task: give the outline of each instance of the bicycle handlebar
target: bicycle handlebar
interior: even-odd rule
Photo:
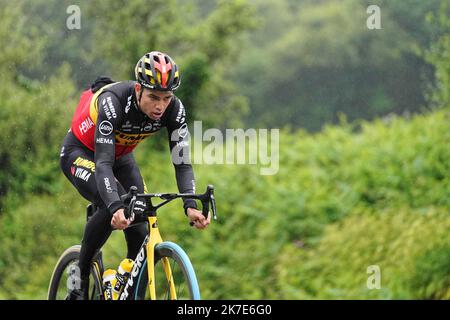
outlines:
[[[214,220],[217,220],[215,199],[214,196],[214,185],[208,185],[204,194],[199,194],[173,193],[166,193],[138,194],[138,190],[136,186],[131,186],[128,193],[120,197],[123,202],[128,205],[125,211],[125,216],[127,219],[134,214],[133,212],[135,204],[138,199],[147,199],[147,207],[148,205],[147,213],[156,214],[156,210],[171,201],[178,198],[183,198],[196,199],[201,201],[202,205],[202,213],[207,219],[210,207],[211,207]],[[165,201],[155,206],[152,204],[151,199],[154,198],[159,198],[165,200]],[[191,221],[190,226],[194,225]]]

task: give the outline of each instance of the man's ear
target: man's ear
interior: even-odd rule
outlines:
[[[142,88],[141,84],[137,82],[135,85],[135,90],[138,95],[139,95],[139,94],[142,89]]]

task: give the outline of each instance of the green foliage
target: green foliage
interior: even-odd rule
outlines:
[[[160,211],[160,227],[164,239],[176,241],[186,249],[196,267],[204,299],[264,299],[369,298],[377,299],[448,298],[448,238],[449,177],[448,112],[443,110],[423,116],[417,116],[410,119],[392,118],[369,123],[361,123],[358,129],[344,123],[339,127],[327,127],[321,134],[309,135],[303,132],[291,133],[283,131],[280,138],[280,162],[278,175],[261,177],[257,166],[194,165],[198,190],[202,191],[208,183],[215,184],[219,219],[206,231],[200,232],[190,227],[178,201]],[[44,298],[47,284],[55,262],[65,246],[81,241],[85,202],[65,180],[61,191],[52,197],[29,197],[25,203],[11,196],[0,222],[1,247],[0,254],[0,273],[5,281],[0,292],[7,298]],[[138,148],[136,157],[150,191],[164,192],[177,190],[169,152],[153,152],[148,143]],[[107,267],[116,267],[125,253],[125,243],[120,232],[115,232],[104,248]],[[371,265],[379,265],[382,273],[382,290],[367,290],[367,267]],[[12,265],[20,267],[11,271]]]
[[[2,84],[6,83],[10,76],[14,77],[17,66],[23,64],[27,64],[29,68],[30,66],[39,63],[40,58],[39,54],[44,42],[42,39],[38,39],[35,26],[28,26],[26,18],[22,13],[22,9],[24,6],[24,1],[17,1],[14,3],[3,1],[1,2],[2,10],[0,13],[0,18],[2,22],[0,26],[0,43],[2,43],[2,51],[0,55],[0,77]],[[5,45],[7,44],[15,44],[13,45]]]
[[[449,287],[450,283],[448,262],[450,241],[448,234],[450,219],[447,208],[435,208],[420,210],[406,207],[375,212],[356,212],[342,221],[327,227],[320,243],[313,248],[300,248],[291,243],[283,249],[276,271],[280,274],[277,284],[277,294],[279,298],[304,299],[448,299],[450,295]],[[370,274],[367,270],[372,265],[380,266],[380,289],[369,289],[367,285]]]
[[[57,155],[61,144],[61,138],[68,127],[73,110],[69,107],[75,103],[71,99],[74,93],[74,87],[70,79],[70,69],[65,65],[45,81],[30,80],[19,71],[23,68],[29,69],[38,64],[46,41],[38,37],[34,27],[27,28],[22,12],[22,1],[17,4],[6,4],[0,15],[3,22],[0,28],[0,42],[5,43],[15,43],[15,46],[7,46],[0,56],[0,76],[2,83],[0,90],[0,99],[2,106],[0,110],[0,129],[2,133],[0,137],[0,160],[2,167],[0,174],[0,197],[11,191],[16,193],[43,192],[52,192],[58,186],[54,184],[55,178],[59,176],[59,167]]]
[[[426,88],[435,77],[440,94],[445,96],[448,54],[445,50],[446,24],[437,22],[448,17],[447,9],[438,4],[444,0],[373,1],[363,0],[289,1],[247,0],[219,1],[189,0],[152,1],[150,5],[146,0],[119,1],[103,1],[35,0],[22,7],[24,14],[16,19],[6,18],[4,30],[18,29],[27,34],[39,35],[39,41],[23,41],[24,37],[3,42],[23,44],[33,49],[33,62],[20,69],[29,78],[45,80],[67,62],[73,71],[72,78],[79,88],[86,87],[97,75],[104,74],[120,80],[134,78],[133,67],[139,57],[145,52],[158,49],[170,53],[181,67],[183,83],[179,91],[193,119],[203,118],[206,125],[223,128],[242,125],[281,127],[287,124],[318,131],[325,123],[337,123],[339,113],[345,113],[350,121],[361,118],[369,119],[390,113],[420,112],[427,101]],[[366,26],[367,7],[374,4],[381,8],[382,30],[368,30]],[[69,30],[66,26],[68,5],[78,5],[81,10],[81,30]],[[440,71],[433,77],[433,69],[439,56],[441,63]],[[428,23],[425,18],[430,13],[437,23]],[[18,25],[8,29],[8,21],[18,21]],[[37,50],[45,41],[45,51]],[[440,105],[434,92],[433,103]],[[273,113],[275,105],[282,111]],[[20,5],[10,10],[22,10]],[[26,22],[27,28],[19,27]],[[4,51],[15,50],[15,46]]]
[[[0,286],[0,293],[9,299],[45,299],[51,275],[58,256],[68,247],[81,241],[85,216],[83,202],[80,196],[73,192],[59,192],[52,196],[32,196],[25,201],[24,197],[9,197],[9,205],[1,217],[0,252],[0,275],[2,279]],[[66,180],[63,186],[72,188]]]
[[[315,131],[327,123],[337,123],[339,113],[347,114],[348,120],[369,119],[392,112],[398,113],[420,111],[425,102],[424,88],[430,77],[430,69],[425,60],[417,55],[417,48],[427,48],[433,31],[425,21],[426,13],[438,11],[438,0],[428,1],[392,1],[328,0],[324,1],[302,1],[295,4],[288,1],[258,1],[256,6],[260,17],[260,27],[249,34],[246,50],[235,69],[234,78],[249,98],[251,111],[246,121],[251,125],[281,127],[287,124]],[[367,15],[366,10],[370,4],[378,4],[381,10],[381,30],[369,30],[366,26]],[[274,105],[281,111],[276,113]]]
[[[70,1],[36,1],[32,3],[2,1],[0,43],[15,43],[3,48],[0,57],[0,131],[0,279],[0,299],[42,299],[46,297],[48,282],[58,257],[66,247],[80,242],[83,230],[86,203],[60,172],[58,161],[59,149],[70,122],[79,92],[75,86],[100,73],[118,78],[131,78],[134,63],[144,52],[154,49],[168,51],[182,67],[183,86],[178,93],[189,110],[190,120],[204,119],[204,129],[212,125],[221,128],[241,126],[250,105],[253,117],[250,122],[315,129],[330,121],[340,119],[340,126],[327,125],[317,134],[285,129],[281,131],[279,172],[272,176],[260,176],[260,166],[242,165],[194,165],[199,193],[209,184],[215,184],[219,218],[204,233],[190,228],[178,200],[160,211],[159,220],[163,238],[177,242],[185,248],[196,268],[203,297],[209,299],[319,298],[422,299],[449,299],[449,271],[450,143],[448,100],[448,19],[444,5],[429,26],[421,23],[428,11],[436,12],[436,1],[413,1],[413,8],[408,11],[409,3],[381,1],[383,31],[368,31],[365,27],[365,9],[368,2],[347,1],[203,1],[152,1],[151,7],[143,0],[123,1],[93,1],[80,3],[83,16],[82,31],[65,30],[66,7]],[[175,176],[163,131],[159,140],[149,139],[136,150],[136,157],[149,189],[156,192],[176,191]],[[422,105],[423,85],[419,72],[425,63],[415,55],[419,47],[436,70],[437,86],[433,100],[446,108],[420,116],[389,116],[369,122],[354,119],[367,118],[391,111],[416,110]],[[104,248],[106,267],[116,267],[126,252],[122,232],[114,232]],[[381,290],[367,290],[367,268],[379,264],[382,274]],[[254,34],[241,33],[256,27]]]
[[[445,211],[449,206],[449,167],[446,160],[450,156],[449,152],[447,124],[450,116],[449,112],[438,112],[424,117],[415,117],[409,120],[393,117],[371,123],[363,122],[356,128],[342,123],[341,127],[328,127],[321,133],[313,136],[300,132],[293,134],[283,133],[280,139],[280,170],[276,176],[260,176],[256,167],[244,166],[240,167],[216,166],[209,167],[195,166],[199,187],[212,182],[216,187],[216,196],[219,206],[219,222],[212,225],[209,230],[198,235],[183,228],[185,221],[174,212],[169,218],[174,224],[163,223],[162,231],[171,230],[165,237],[179,241],[186,247],[195,264],[201,264],[201,271],[198,276],[206,298],[289,298],[444,298],[446,286],[446,256],[441,248],[447,244]],[[148,165],[143,165],[144,176],[151,176],[157,185],[150,188],[172,190],[176,188],[174,180],[170,183],[165,179],[161,182],[156,177],[164,171],[171,170],[168,155],[162,158],[148,154],[138,160],[148,159]],[[368,291],[365,286],[367,278],[366,267],[379,263],[393,273],[381,291]],[[353,274],[342,269],[342,278],[334,279],[335,273],[322,272],[322,267],[310,270],[308,266],[322,266],[330,260],[352,268],[348,270],[362,270],[356,279],[347,285],[343,282],[353,278]],[[392,265],[389,255],[371,255],[373,244],[363,240],[370,230],[374,232],[384,227],[379,236],[373,239],[391,253],[397,254],[398,264]],[[409,243],[420,239],[424,242],[416,250],[410,249],[397,253],[405,243]],[[345,237],[332,248],[333,239],[327,240],[329,229]],[[320,290],[331,278],[336,282],[335,288],[325,293]],[[360,220],[365,220],[354,227],[354,232],[347,237],[347,227]],[[353,266],[353,256],[359,254],[366,257]],[[350,236],[359,246],[342,245]],[[411,240],[410,229],[417,225],[417,235]],[[403,273],[402,263],[414,265]],[[303,250],[313,252],[306,257],[299,254]],[[391,221],[398,221],[393,230],[389,228]],[[428,254],[435,259],[425,264]],[[331,254],[325,257],[322,251],[331,250]],[[332,250],[340,250],[341,257]],[[368,230],[367,225],[373,225],[373,229]],[[437,276],[428,278],[435,271]],[[398,232],[403,233],[395,241]]]
[[[435,72],[436,84],[432,90],[430,98],[430,102],[440,107],[444,107],[450,104],[450,22],[449,13],[450,7],[446,1],[441,1],[441,7],[439,13],[435,15],[431,14],[428,16],[428,20],[431,25],[436,26],[436,29],[440,31],[436,33],[434,41],[428,50],[424,54],[426,60],[434,66]]]
[[[86,86],[99,75],[107,75],[117,80],[134,79],[134,65],[144,53],[154,50],[164,51],[170,54],[180,66],[183,85],[178,92],[185,101],[185,105],[190,111],[192,119],[199,118],[206,113],[216,114],[216,108],[222,108],[227,112],[226,117],[211,117],[208,121],[209,125],[217,126],[240,123],[241,116],[247,114],[248,102],[230,78],[229,63],[235,64],[240,53],[241,33],[255,26],[252,7],[243,0],[223,1],[212,1],[207,5],[196,0],[187,2],[178,0],[148,2],[144,0],[120,1],[103,1],[35,0],[24,7],[21,21],[26,19],[42,40],[45,34],[45,50],[41,52],[43,63],[28,63],[21,71],[29,78],[43,80],[56,72],[62,64],[68,63],[73,71],[72,79],[80,90]],[[71,5],[79,5],[81,16],[81,29],[68,30],[66,24],[69,14],[66,10]]]
[[[199,14],[199,8],[194,4],[176,0],[166,1],[153,1],[149,6],[145,0],[128,1],[125,7],[121,1],[100,2],[89,7],[87,14],[93,16],[100,10],[103,14],[95,19],[96,23],[95,43],[102,43],[102,51],[92,51],[93,56],[100,55],[109,63],[109,70],[105,71],[117,79],[134,78],[134,64],[145,53],[152,50],[168,52],[180,66],[182,82],[179,92],[182,100],[190,112],[191,119],[202,117],[211,125],[218,126],[239,121],[242,115],[246,113],[248,102],[238,91],[233,82],[229,80],[228,66],[239,55],[240,33],[254,26],[251,7],[243,0],[219,1],[212,11],[203,19],[195,19]],[[226,117],[203,117],[206,113],[215,115],[218,108],[227,111]],[[122,45],[117,45],[117,39],[123,39]]]
[[[190,111],[190,120],[212,110],[214,115],[216,108],[223,108],[227,121],[219,116],[210,118],[208,123],[217,125],[237,122],[240,114],[246,111],[248,103],[244,96],[239,96],[231,81],[224,80],[224,57],[231,53],[236,54],[237,43],[233,41],[234,33],[249,27],[252,22],[250,9],[243,1],[219,2],[217,9],[208,14],[208,19],[198,22],[176,12],[181,7],[195,14],[195,7],[174,1],[152,2],[152,6],[146,5],[146,1],[135,0],[127,3],[124,9],[122,1],[80,3],[82,18],[81,30],[68,30],[65,25],[66,11],[69,2],[48,2],[37,1],[26,6],[6,4],[2,13],[2,24],[0,31],[1,43],[15,43],[15,46],[7,47],[0,57],[1,78],[5,84],[0,90],[0,97],[3,104],[0,114],[2,121],[0,128],[5,133],[0,139],[0,159],[4,169],[0,174],[0,197],[9,191],[20,192],[54,192],[59,187],[52,182],[59,173],[56,155],[61,144],[61,140],[70,123],[70,117],[76,104],[74,82],[78,82],[86,77],[81,67],[92,64],[94,70],[101,71],[106,62],[109,66],[105,73],[117,79],[131,75],[135,61],[145,52],[155,49],[184,52],[185,65],[180,57],[181,65],[186,66],[186,76],[183,80],[183,89],[180,93]],[[221,55],[206,50],[214,40],[221,49]],[[143,37],[145,30],[157,30],[163,28],[164,32],[149,33],[150,37]],[[123,37],[125,46],[116,46],[117,39]],[[26,16],[32,21],[31,28],[26,25]],[[204,29],[211,29],[211,33],[204,33]],[[102,44],[102,50],[97,49],[97,44]],[[99,10],[103,12],[101,16],[97,15]],[[42,143],[39,138],[44,139],[46,143]],[[210,103],[215,100],[221,101],[217,103]],[[137,29],[141,32],[129,32]],[[83,50],[77,50],[82,44]],[[135,17],[130,20],[124,17]]]
[[[125,79],[134,77],[134,67],[138,59],[145,53],[152,50],[168,51],[175,44],[185,38],[191,28],[182,23],[183,15],[176,14],[176,6],[183,10],[189,11],[186,5],[179,3],[175,0],[160,0],[154,1],[150,4],[143,0],[133,0],[125,2],[121,1],[98,1],[90,4],[87,8],[87,13],[91,18],[95,18],[96,29],[94,36],[96,45],[91,48],[92,54],[100,55],[105,60],[109,62],[109,74],[117,78]],[[101,44],[101,51],[97,48],[97,44]],[[176,55],[172,54],[174,59],[178,60]],[[99,17],[98,12],[103,12]]]
[[[73,111],[72,106],[76,103],[68,97],[74,94],[74,87],[68,78],[69,70],[66,66],[60,70],[59,74],[52,77],[46,83],[39,83],[36,89],[21,86],[10,80],[0,89],[0,98],[3,104],[0,113],[1,120],[0,129],[3,133],[0,139],[0,157],[3,169],[0,173],[0,181],[1,195],[11,191],[19,194],[23,192],[28,193],[33,192],[38,193],[55,191],[55,179],[60,175],[58,157],[62,139],[70,124],[70,117]]]

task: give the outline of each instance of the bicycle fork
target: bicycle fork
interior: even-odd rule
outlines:
[[[156,299],[155,278],[155,270],[154,266],[155,258],[155,246],[163,242],[158,227],[156,217],[150,216],[152,217],[148,217],[149,227],[149,236],[146,237],[142,246],[134,262],[134,265],[129,278],[124,289],[120,296],[119,300],[126,300],[132,298],[131,296],[137,288],[135,287],[138,276],[146,258],[147,258],[148,288],[150,295],[150,299],[154,300]],[[170,291],[170,298],[173,300],[177,299],[176,291],[171,268],[168,258],[165,257],[161,259],[166,278]]]
[[[157,244],[163,242],[158,228],[157,221],[157,217],[148,216],[150,231],[150,238],[146,246],[147,253],[147,257],[148,265],[147,263],[148,275],[148,287],[151,301],[156,299],[155,283],[154,278],[155,280],[154,259],[155,259],[154,250]],[[164,257],[162,260],[163,267],[166,277],[168,285],[170,289],[170,298],[173,300],[177,299],[175,287],[173,280],[173,277],[170,264],[168,258]]]

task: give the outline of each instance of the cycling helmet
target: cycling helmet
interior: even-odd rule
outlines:
[[[171,57],[167,54],[156,51],[152,51],[144,55],[137,63],[135,69],[135,73],[136,79],[140,84],[146,88],[162,91],[174,91],[180,86],[180,76],[178,67]]]

